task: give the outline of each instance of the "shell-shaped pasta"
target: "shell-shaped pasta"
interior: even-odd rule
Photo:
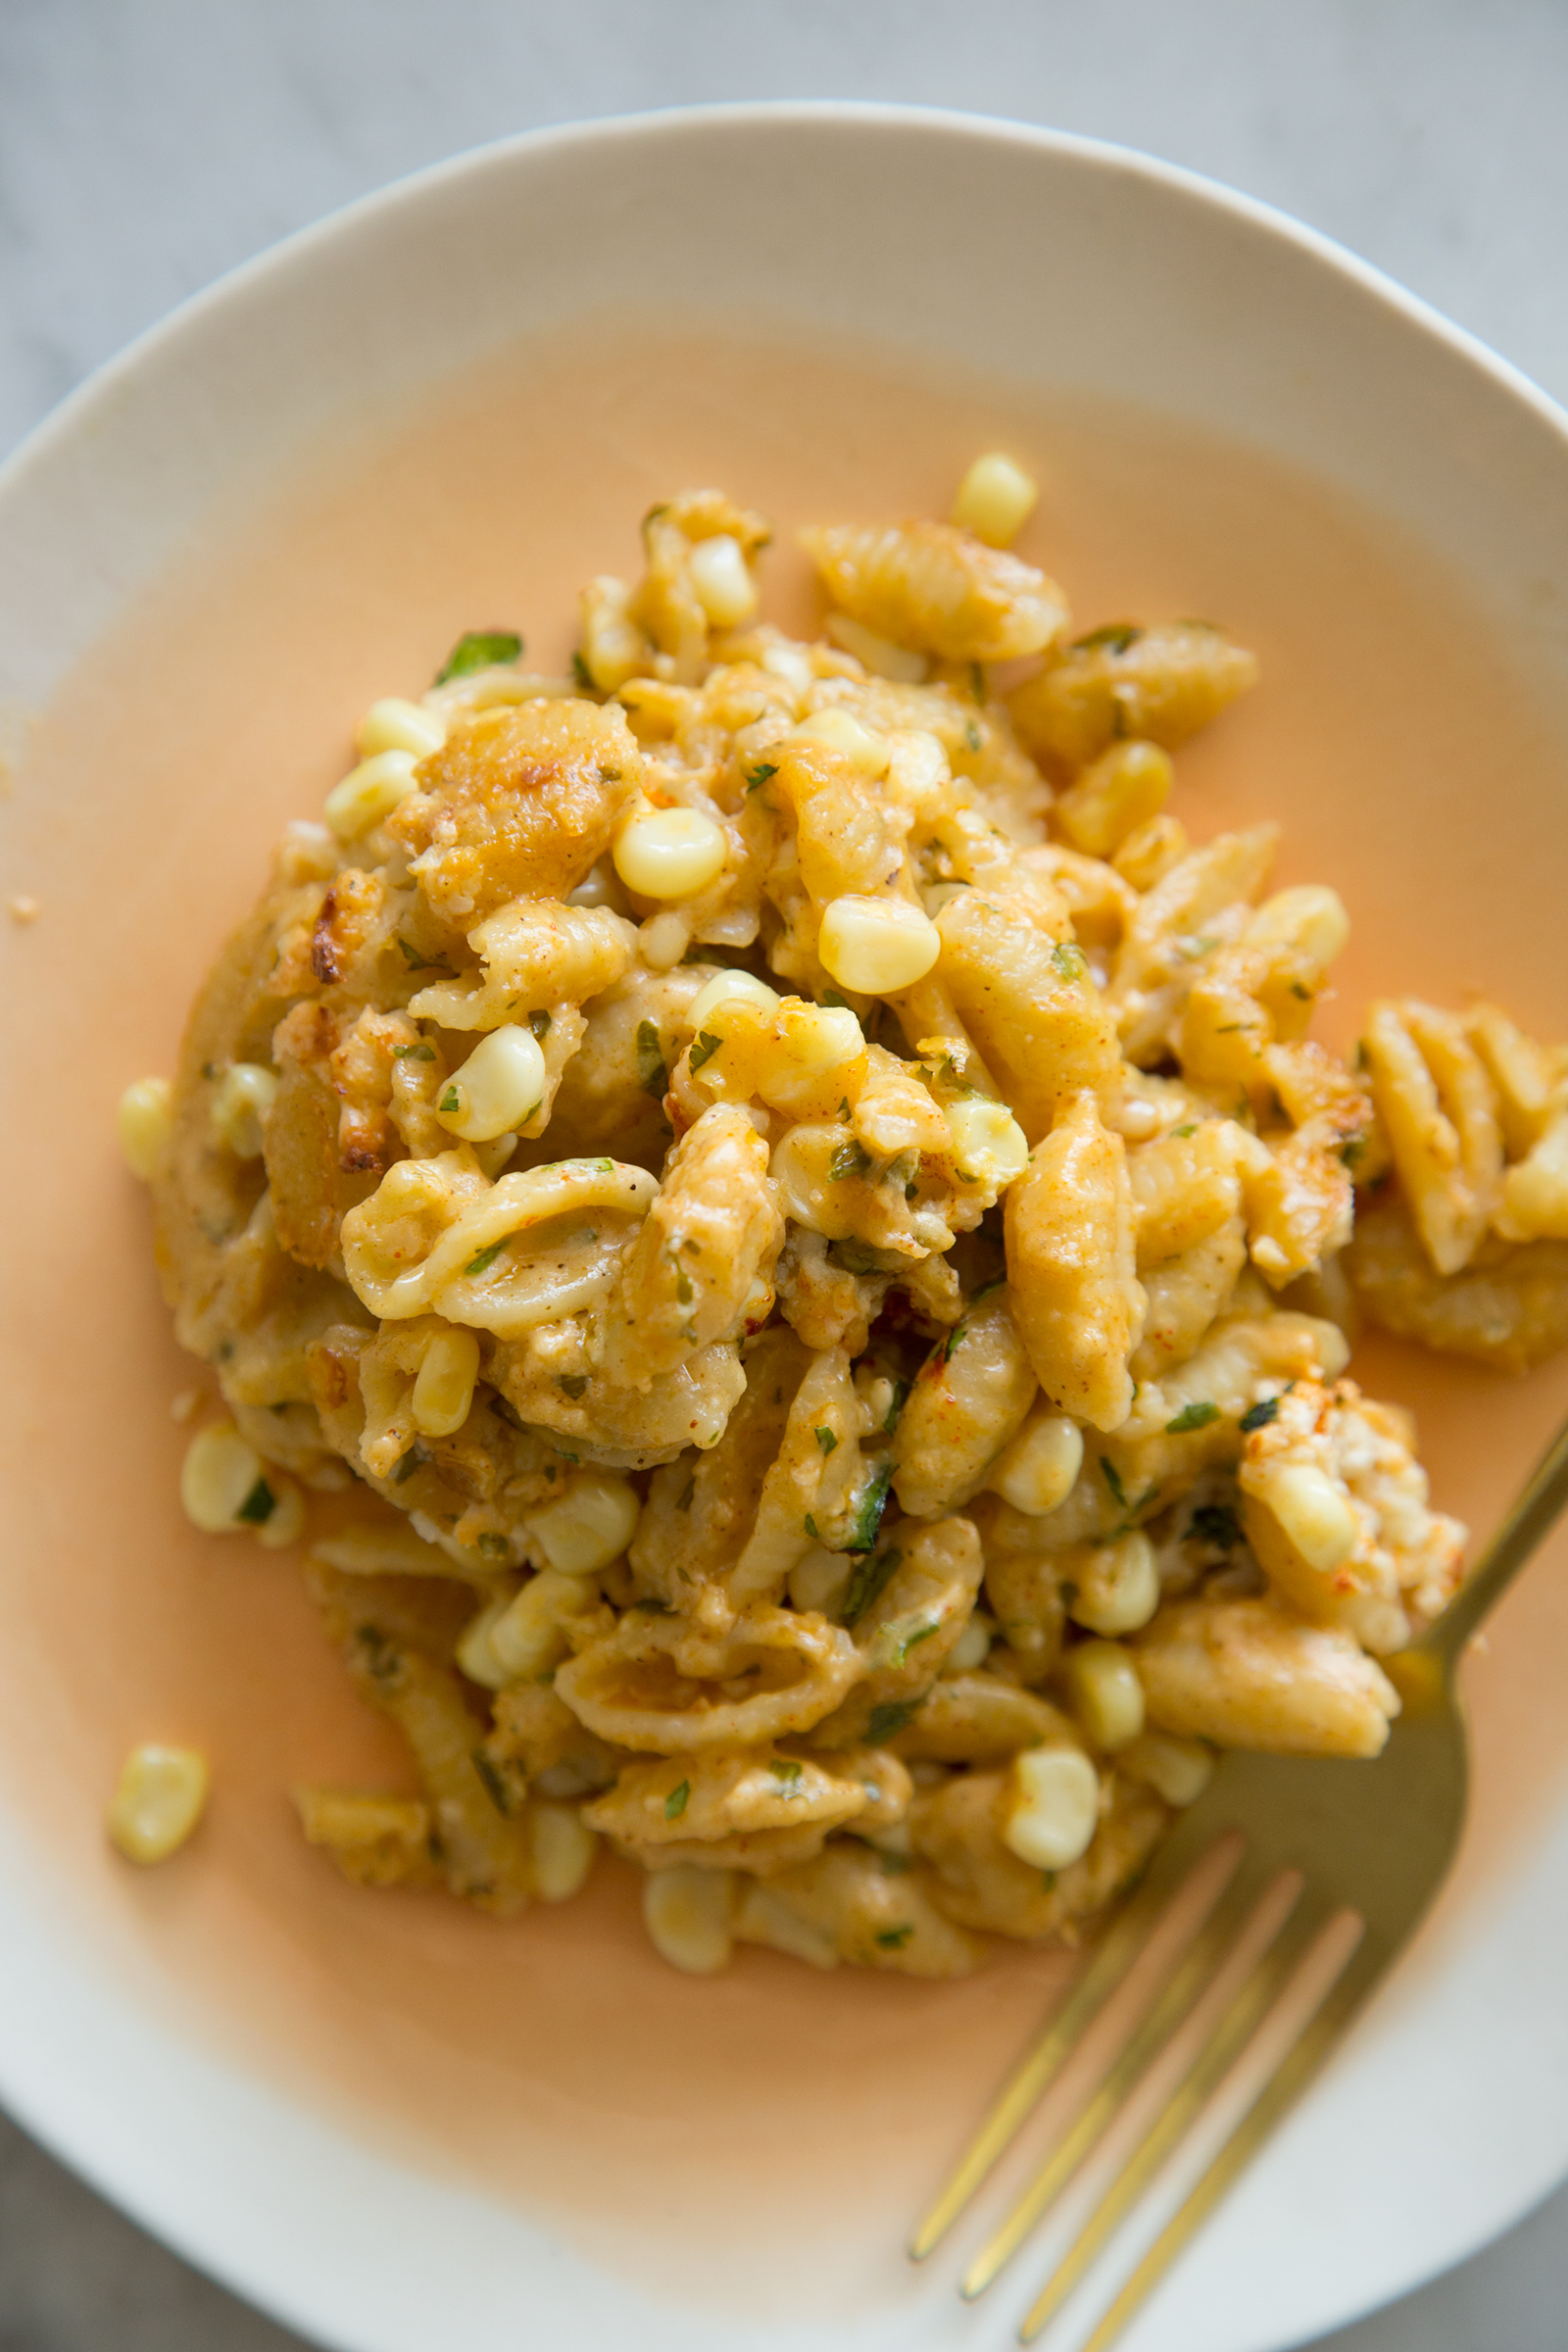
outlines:
[[[727,1590],[738,1603],[781,1593],[785,1579],[814,1544],[833,1550],[861,1547],[858,1522],[863,1514],[867,1478],[859,1444],[861,1417],[847,1351],[837,1347],[811,1355],[792,1400],[776,1456],[763,1475],[752,1532],[726,1579]]]
[[[709,1750],[624,1764],[613,1787],[584,1809],[585,1822],[612,1839],[620,1851],[654,1869],[684,1861],[716,1868],[740,1868],[764,1876],[819,1851],[824,1837],[867,1811],[868,1795],[858,1780],[809,1757],[785,1756],[768,1747],[728,1754]]]
[[[1207,1237],[1173,1257],[1140,1273],[1147,1302],[1143,1333],[1129,1366],[1137,1383],[1159,1383],[1193,1355],[1232,1293],[1247,1259],[1247,1235],[1243,1218],[1237,1213]]]
[[[553,1105],[550,1135],[553,1154],[592,1155],[606,1153],[659,1170],[671,1138],[662,1103],[690,1025],[685,1016],[691,1003],[713,975],[713,967],[683,965],[656,974],[637,964],[585,1007],[585,1028],[577,1050],[566,1066]]]
[[[1084,766],[1120,738],[1145,738],[1169,750],[1177,747],[1257,680],[1257,659],[1208,623],[1181,621],[1146,627],[1126,622],[1098,629],[1066,649],[1062,656],[1009,698],[1013,716],[1029,749],[1070,767]]]
[[[630,1610],[613,1633],[557,1671],[555,1689],[588,1728],[619,1746],[665,1756],[698,1749],[748,1747],[809,1730],[831,1712],[865,1672],[865,1664],[847,1633],[813,1614],[765,1606],[747,1611],[721,1641],[705,1646],[684,1620]],[[736,1682],[747,1694],[733,1695]]]
[[[1503,1158],[1495,1097],[1485,1067],[1459,1018],[1409,1001],[1374,1004],[1364,1031],[1363,1048],[1378,1115],[1389,1142],[1401,1188],[1430,1260],[1439,1274],[1453,1275],[1467,1265],[1497,1205]]]
[[[1066,603],[1057,585],[1038,569],[952,525],[919,520],[899,526],[816,526],[801,535],[833,604],[879,636],[956,662],[1000,662],[1041,652],[1054,641],[1067,621]]]
[[[675,1146],[646,1223],[627,1254],[622,1281],[604,1338],[604,1362],[627,1386],[644,1387],[704,1346],[737,1337],[744,1328],[757,1282],[767,1283],[785,1231],[767,1170],[768,1148],[743,1110],[715,1102]]]
[[[1174,1130],[1129,1152],[1127,1163],[1136,1224],[1139,1272],[1166,1263],[1205,1241],[1236,1215],[1243,1197],[1235,1148],[1242,1134],[1232,1121],[1206,1120],[1181,1131]]]
[[[410,1012],[451,1030],[489,1030],[544,1008],[577,1004],[606,990],[623,975],[635,951],[635,926],[607,907],[579,907],[546,898],[525,898],[509,904],[468,933],[468,944],[480,957],[481,973],[438,981],[420,990],[410,1002]]]
[[[946,1914],[970,1929],[1035,1940],[1095,1916],[1123,1889],[1142,1866],[1169,1816],[1151,1790],[1134,1786],[1113,1771],[1103,1778],[1101,1826],[1081,1859],[1058,1872],[1044,1872],[1024,1863],[1003,1841],[1002,1823],[1008,1784],[1005,1774],[981,1770],[967,1773],[917,1798],[910,1814],[914,1850],[934,1868],[936,1899]]]
[[[619,708],[576,700],[539,700],[485,710],[452,727],[443,746],[417,770],[418,789],[399,803],[387,827],[410,853],[421,893],[440,921],[464,931],[524,896],[564,899],[608,850],[617,823],[643,783],[644,760]]]
[[[389,1169],[368,1200],[347,1213],[340,1240],[347,1277],[361,1302],[376,1317],[397,1319],[428,1311],[434,1285],[431,1269],[436,1250],[470,1207],[486,1199],[491,1190],[470,1152],[462,1149],[429,1158],[401,1161]]]
[[[982,1963],[984,1946],[954,1925],[934,1903],[925,1875],[848,1840],[830,1845],[818,1858],[745,1889],[738,1904],[734,1929],[737,1939],[760,1943],[826,1968],[842,1962],[924,1978],[946,1978],[967,1974]]]
[[[1374,1756],[1386,1745],[1390,1720],[1399,1712],[1399,1696],[1378,1664],[1344,1630],[1308,1624],[1271,1599],[1200,1598],[1167,1606],[1131,1643],[1152,1725],[1166,1731],[1205,1739],[1218,1745],[1293,1754]]]
[[[788,740],[778,748],[771,788],[796,815],[796,849],[802,881],[818,910],[843,894],[876,894],[897,884],[902,871],[908,817],[847,755],[822,741]]]
[[[937,917],[943,946],[937,975],[949,990],[960,1019],[1001,1085],[1030,1143],[1038,1142],[1057,1115],[1084,1090],[1105,1100],[1120,1086],[1120,1058],[1113,1022],[1080,950],[1044,932],[1023,910],[970,889],[950,900]]]
[[[1066,1616],[1065,1587],[1069,1572],[1061,1565],[1062,1551],[1049,1540],[1052,1521],[1024,1514],[994,1495],[983,1495],[974,1503],[972,1515],[981,1534],[985,1559],[984,1584],[986,1599],[1008,1648],[1028,1682],[1044,1681],[1060,1655]]]
[[[940,1679],[922,1703],[912,1723],[896,1738],[897,1753],[907,1760],[931,1760],[946,1763],[994,1764],[1029,1747],[1074,1738],[1071,1724],[1059,1710],[1032,1691],[983,1671]]]
[[[1038,1391],[1035,1376],[1009,1311],[1005,1284],[979,1296],[959,1322],[936,1346],[915,1378],[893,1439],[894,1490],[903,1508],[913,1517],[936,1518],[968,1501],[981,1488],[994,1461],[1024,1422]]]
[[[1252,904],[1272,865],[1279,835],[1279,826],[1268,824],[1219,836],[1185,855],[1163,872],[1139,903],[1114,962],[1106,999],[1116,1017],[1124,1052],[1136,1064],[1155,1063],[1171,1052],[1183,1006],[1205,958],[1242,934],[1252,918]]]
[[[761,1333],[746,1351],[745,1392],[730,1414],[719,1443],[694,1460],[688,1455],[655,1472],[629,1556],[642,1594],[677,1605],[705,1584],[721,1580],[744,1554],[759,1518],[763,1484],[780,1456],[795,1396],[809,1365],[807,1350],[787,1327]],[[820,1464],[824,1449],[812,1435],[811,1448]]]
[[[1061,1409],[1107,1432],[1118,1427],[1130,1411],[1133,1386],[1128,1361],[1141,1334],[1147,1300],[1135,1274],[1132,1198],[1123,1142],[1104,1127],[1092,1095],[1084,1093],[1032,1154],[1030,1166],[1005,1197],[1005,1237],[1012,1316],[1043,1391]]]
[[[853,1629],[865,1679],[816,1734],[818,1743],[834,1747],[889,1739],[912,1716],[958,1641],[972,1613],[984,1566],[979,1537],[970,1519],[955,1516],[927,1525],[906,1521],[895,1528],[877,1554],[862,1563],[849,1590],[843,1613]]]
[[[1464,1270],[1448,1277],[1436,1274],[1404,1202],[1395,1198],[1369,1203],[1358,1210],[1353,1238],[1345,1258],[1357,1298],[1377,1324],[1397,1335],[1511,1372],[1524,1372],[1568,1345],[1568,1243],[1544,1240],[1513,1245],[1488,1239]]]
[[[623,1381],[597,1358],[596,1316],[581,1314],[535,1326],[516,1340],[498,1342],[488,1352],[487,1376],[524,1425],[546,1433],[558,1450],[606,1467],[640,1470],[670,1462],[691,1446],[707,1449],[717,1443],[746,1383],[737,1346],[724,1342],[698,1348],[671,1369],[639,1386]]]

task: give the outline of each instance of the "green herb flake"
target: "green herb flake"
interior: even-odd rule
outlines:
[[[511,1813],[510,1794],[505,1782],[495,1764],[481,1747],[472,1751],[471,1758],[477,1776],[498,1812],[505,1816]]]
[[[1276,1396],[1259,1399],[1241,1418],[1239,1426],[1242,1433],[1250,1434],[1272,1423],[1278,1415],[1280,1399]]]
[[[658,1025],[653,1020],[645,1019],[638,1023],[636,1034],[636,1047],[641,1092],[657,1100],[662,1100],[667,1088],[667,1071]]]
[[[930,1360],[934,1366],[946,1366],[966,1335],[967,1326],[966,1319],[961,1320],[953,1326],[938,1344]]]
[[[819,1530],[812,1514],[807,1513],[804,1518],[805,1532],[815,1542],[821,1542]]]
[[[401,1486],[422,1465],[424,1457],[419,1447],[416,1446],[399,1458],[392,1473],[392,1483]]]
[[[1225,1504],[1204,1504],[1194,1510],[1189,1527],[1189,1535],[1215,1548],[1227,1551],[1234,1549],[1242,1542],[1242,1533],[1235,1508]]]
[[[461,1092],[456,1084],[451,1084],[445,1091],[438,1104],[439,1112],[445,1115],[457,1114],[461,1111],[462,1102]]]
[[[847,1626],[855,1625],[876,1601],[901,1563],[903,1555],[899,1549],[891,1547],[882,1554],[858,1560],[852,1575],[841,1613],[841,1622]]]
[[[548,1035],[552,1025],[552,1015],[548,1009],[541,1008],[530,1011],[527,1017],[527,1026],[536,1040],[541,1040]]]
[[[983,746],[979,726],[972,720],[966,722],[964,733],[967,747],[972,754],[978,754]]]
[[[1102,1455],[1099,1457],[1099,1465],[1107,1488],[1116,1503],[1124,1512],[1127,1508],[1127,1498],[1121,1475],[1109,1457]]]
[[[880,1464],[857,1500],[851,1531],[841,1548],[853,1552],[868,1552],[874,1547],[894,1475],[895,1464],[890,1456]]]
[[[970,662],[970,689],[972,698],[975,702],[983,704],[987,698],[987,689],[984,668],[977,660]]]
[[[902,1378],[895,1378],[892,1383],[893,1396],[882,1429],[885,1434],[890,1434],[896,1429],[910,1391],[910,1382]]]
[[[910,1723],[923,1701],[924,1693],[916,1700],[884,1702],[872,1708],[866,1727],[866,1740],[869,1745],[877,1745],[894,1737]]]
[[[523,650],[523,638],[514,631],[494,629],[466,632],[457,642],[434,680],[438,686],[487,667],[517,662]]]
[[[1054,1892],[1057,1883],[1058,1875],[1057,1871],[1051,1869],[1042,1870],[1042,1879],[1044,1889],[1047,1893]]]
[[[689,1474],[686,1482],[675,1503],[675,1508],[682,1513],[690,1511],[695,1494],[695,1470]]]
[[[482,1555],[488,1558],[507,1560],[511,1555],[511,1545],[506,1536],[494,1531],[484,1531],[477,1538],[477,1547]]]
[[[571,663],[574,682],[583,693],[590,693],[596,691],[595,683],[581,650],[574,650],[571,657]]]
[[[839,1145],[829,1163],[828,1174],[831,1181],[845,1181],[866,1175],[872,1164],[871,1159],[858,1141],[851,1140]]]
[[[664,1804],[664,1818],[668,1821],[679,1819],[685,1812],[691,1792],[690,1780],[683,1781],[667,1794]]]
[[[837,1447],[840,1441],[836,1433],[828,1427],[817,1426],[813,1433],[824,1456],[832,1453]]]
[[[935,1622],[925,1622],[918,1625],[906,1636],[898,1648],[894,1661],[895,1666],[901,1667],[906,1663],[910,1652],[926,1641],[935,1636],[940,1629]]]
[[[848,1001],[836,988],[828,987],[824,991],[820,1002],[825,1005],[837,1008],[849,1008]]]
[[[694,1074],[704,1066],[719,1049],[723,1040],[704,1031],[698,1034],[690,1050],[689,1064],[690,1071]]]
[[[580,1399],[585,1393],[589,1384],[587,1375],[559,1375],[557,1384],[566,1396],[574,1401]]]
[[[769,781],[778,771],[775,763],[760,762],[748,771],[746,786],[747,795],[757,791]]]
[[[784,1758],[769,1759],[769,1769],[774,1778],[782,1784],[783,1793],[792,1796],[800,1793],[799,1786],[804,1768],[798,1760]]]
[[[439,957],[432,956],[416,947],[401,934],[396,934],[396,943],[409,967],[415,970],[445,970],[450,971],[452,967]]]
[[[265,1525],[271,1516],[276,1504],[276,1494],[264,1475],[258,1478],[238,1509],[236,1517],[240,1523],[253,1526]]]
[[[1118,655],[1126,652],[1146,634],[1142,625],[1128,622],[1114,622],[1098,627],[1073,642],[1071,651],[1103,651]]]
[[[1203,1428],[1220,1418],[1220,1408],[1214,1402],[1206,1400],[1195,1400],[1182,1408],[1165,1426],[1168,1434],[1182,1434]]]
[[[1313,1001],[1311,991],[1299,981],[1292,981],[1291,986],[1291,993],[1300,1001],[1309,1004]]]
[[[1178,1139],[1187,1139],[1197,1132],[1198,1122],[1188,1122],[1177,1127],[1170,1131],[1171,1135]]]
[[[436,1057],[433,1048],[426,1043],[418,1043],[402,1045],[393,1049],[393,1059],[400,1061],[410,1059],[425,1062],[433,1062]]]
[[[1053,947],[1051,959],[1054,970],[1061,979],[1070,983],[1080,983],[1088,972],[1088,961],[1082,950],[1072,943],[1060,942]]]
[[[463,1269],[465,1278],[475,1278],[485,1272],[501,1254],[506,1248],[508,1236],[480,1250],[473,1256]]]
[[[900,1950],[914,1934],[913,1923],[907,1923],[877,1932],[874,1938],[878,1947],[890,1950]]]
[[[689,1305],[694,1298],[694,1288],[688,1275],[683,1268],[677,1268],[675,1288],[678,1302],[683,1305]]]

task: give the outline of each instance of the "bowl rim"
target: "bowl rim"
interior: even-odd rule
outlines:
[[[1350,248],[1273,205],[1203,173],[1118,142],[987,113],[885,101],[787,98],[717,102],[619,113],[520,131],[459,152],[396,177],[280,238],[192,293],[92,369],[0,460],[0,502],[90,426],[149,366],[172,359],[228,308],[238,308],[355,235],[365,223],[414,212],[433,195],[525,157],[616,148],[638,140],[677,143],[710,130],[839,126],[865,131],[916,128],[958,143],[989,143],[1065,160],[1093,174],[1135,180],[1292,250],[1325,276],[1354,288],[1477,373],[1553,435],[1568,455],[1568,409],[1477,335]],[[250,2302],[329,2344],[351,2341],[296,2282],[263,2278],[234,2242],[174,2207],[171,2199],[121,2167],[82,2131],[19,2083],[0,2040],[0,2090],[6,2108],[37,2141],[166,2245]],[[1453,2250],[1448,2267],[1458,2264],[1529,2209],[1533,2196]],[[1347,2325],[1370,2306],[1355,2306],[1335,2325]]]

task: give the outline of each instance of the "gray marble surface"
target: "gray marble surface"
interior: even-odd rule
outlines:
[[[89,369],[178,300],[283,234],[401,173],[506,132],[586,116],[738,97],[865,96],[971,108],[1119,139],[1205,172],[1281,205],[1376,261],[1568,398],[1568,9],[1556,0],[0,0],[0,454]],[[0,2352],[281,2352],[296,2342],[149,2241],[0,2119]],[[1324,2341],[1316,2352],[1560,2352],[1568,2336],[1568,2191],[1491,2249],[1408,2300]]]

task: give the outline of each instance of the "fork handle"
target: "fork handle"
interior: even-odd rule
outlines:
[[[1538,1547],[1568,1502],[1568,1426],[1566,1422],[1556,1435],[1472,1572],[1446,1610],[1412,1647],[1438,1659],[1446,1672],[1452,1670],[1468,1641]]]

